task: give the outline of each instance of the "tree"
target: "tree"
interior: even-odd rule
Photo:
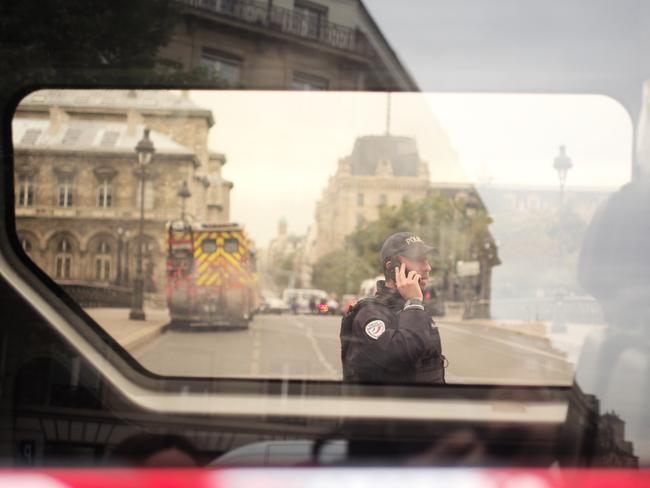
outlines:
[[[313,276],[314,287],[336,293],[339,297],[345,294],[356,294],[359,289],[359,285],[363,279],[374,276],[378,273],[377,266],[369,266],[364,260],[360,259],[352,249],[341,249],[330,253],[324,256],[314,265]]]
[[[22,0],[0,2],[0,63],[4,72],[0,84],[0,96],[9,96],[17,89],[27,85],[58,84],[69,85],[131,83],[142,85],[153,83],[177,83],[190,80],[194,82],[215,81],[203,70],[183,71],[182,65],[159,57],[159,50],[169,42],[176,26],[182,19],[179,2],[172,0]]]
[[[345,249],[333,252],[321,258],[314,267],[314,282],[324,289],[342,294],[356,292],[361,280],[381,274],[381,265],[379,258],[381,247],[387,237],[396,232],[408,231],[416,233],[426,242],[435,246],[438,251],[430,260],[432,267],[432,274],[442,278],[454,272],[456,260],[472,260],[472,249],[480,250],[485,239],[490,239],[489,226],[492,221],[484,207],[477,205],[469,213],[467,204],[468,200],[455,198],[440,191],[433,191],[428,197],[414,201],[407,201],[398,207],[385,207],[381,209],[379,219],[365,224],[346,238]],[[490,265],[498,264],[496,253]],[[349,280],[356,280],[355,284],[348,283]]]

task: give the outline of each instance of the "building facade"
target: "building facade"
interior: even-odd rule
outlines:
[[[221,167],[225,162],[225,156],[208,151],[207,134],[213,123],[211,112],[195,106],[185,97],[162,91],[104,90],[43,90],[29,95],[18,107],[13,124],[15,156],[16,222],[18,236],[23,248],[36,265],[60,283],[76,283],[128,285],[135,276],[137,245],[142,246],[145,286],[148,291],[161,291],[164,282],[165,270],[164,230],[166,222],[183,217],[192,220],[226,222],[229,218],[229,191],[233,184],[221,179]],[[145,127],[156,151],[143,173],[134,148],[144,136]],[[143,239],[139,238],[141,193],[143,195],[144,216]],[[190,194],[183,199],[178,192],[186,187]]]
[[[224,86],[273,89],[360,90],[371,89],[386,89],[402,91],[415,91],[417,86],[388,44],[361,1],[357,0],[274,0],[264,1],[242,0],[178,0],[182,13],[182,21],[178,24],[172,39],[160,52],[161,57],[177,64],[187,70],[202,69],[216,82]]]
[[[366,222],[376,220],[383,206],[399,205],[406,199],[417,200],[426,196],[430,186],[428,165],[420,159],[414,139],[400,136],[384,135],[380,136],[364,136],[357,139],[350,155],[340,160],[335,174],[331,177],[316,206],[315,222],[316,234],[310,257],[311,262],[315,262],[323,256],[342,247],[345,237]]]

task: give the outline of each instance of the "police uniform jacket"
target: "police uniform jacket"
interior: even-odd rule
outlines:
[[[343,319],[340,333],[342,362],[344,381],[355,382],[407,383],[444,383],[444,358],[438,329],[434,324],[431,314],[422,307],[414,306],[404,309],[405,301],[395,289],[387,288],[381,279],[377,284],[378,291],[372,299],[360,301],[350,313],[355,313],[353,321]]]

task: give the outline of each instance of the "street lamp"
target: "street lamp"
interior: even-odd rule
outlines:
[[[186,180],[183,180],[182,183],[181,188],[178,190],[177,195],[181,200],[182,204],[181,209],[181,220],[185,223],[185,210],[186,200],[191,197],[191,193],[189,190]]]
[[[561,197],[563,192],[568,172],[568,170],[572,168],[573,165],[571,159],[567,156],[566,152],[566,148],[563,144],[559,148],[559,154],[554,160],[553,166],[557,172],[559,178]]]
[[[124,242],[128,239],[129,231],[124,229],[121,226],[117,228],[118,241],[117,256],[116,285],[120,286],[124,284],[126,280],[126,277],[123,271],[124,265],[123,261],[124,247]]]
[[[150,162],[155,151],[154,146],[149,137],[150,129],[145,128],[143,137],[137,144],[135,149],[138,159],[138,166],[137,171],[139,176],[140,190],[140,215],[138,241],[136,259],[136,277],[134,281],[132,304],[129,316],[130,320],[145,320],[145,315],[143,307],[144,297],[144,282],[142,260],[142,245],[144,237],[144,219],[145,173],[146,167]]]
[[[559,154],[554,160],[553,168],[557,171],[559,180],[560,199],[558,217],[558,234],[559,238],[558,245],[558,273],[560,273],[563,260],[563,236],[564,192],[564,188],[568,172],[573,166],[571,159],[567,156],[565,145],[559,146]],[[555,316],[552,325],[553,332],[566,332],[566,325],[564,319],[564,291],[559,286],[555,294]]]

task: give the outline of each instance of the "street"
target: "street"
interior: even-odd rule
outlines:
[[[246,330],[196,329],[166,332],[134,350],[133,354],[145,367],[158,374],[185,376],[257,378],[278,378],[340,380],[341,376],[339,330],[340,316],[282,315],[257,315]],[[571,384],[574,369],[562,353],[551,347],[548,341],[534,340],[523,335],[460,324],[448,324],[443,321],[439,323],[443,346],[443,352],[450,362],[445,376],[448,383],[541,384]]]

